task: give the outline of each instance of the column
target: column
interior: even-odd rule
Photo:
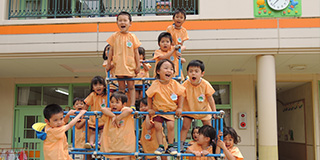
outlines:
[[[278,160],[278,150],[277,143],[278,145],[277,132],[277,119],[276,96],[276,86],[275,59],[273,55],[261,55],[257,57],[257,90],[258,124],[258,132],[259,154],[259,160]]]

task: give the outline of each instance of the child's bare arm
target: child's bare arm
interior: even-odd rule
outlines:
[[[102,113],[107,116],[112,118],[116,116],[111,110],[111,108],[107,108],[103,107],[105,108],[101,108]]]
[[[70,115],[74,115],[76,111],[77,110],[70,110],[66,115],[64,118],[65,125],[66,124],[67,124],[69,120],[70,116]]]
[[[159,60],[166,59],[170,59],[170,58],[173,54],[175,50],[173,49],[171,50],[167,53],[167,54],[159,56],[158,58]]]
[[[85,124],[86,120],[82,118],[75,124],[77,125],[75,125],[77,129],[81,129]]]
[[[177,108],[175,113],[177,116],[181,116],[183,107],[184,97],[180,95],[178,98],[178,108]]]
[[[216,107],[215,102],[213,96],[209,95],[208,94],[207,98],[209,105],[210,106],[212,111],[216,111]],[[216,114],[214,114],[214,118],[216,118]]]
[[[151,96],[151,99],[149,96],[147,100],[148,104],[148,111],[150,116],[153,117],[151,116],[155,115],[155,111],[153,109],[152,105],[153,101]]]
[[[83,116],[86,112],[86,110],[81,110],[79,114],[66,125],[65,130],[66,131],[73,127],[78,121],[82,115]]]
[[[186,153],[191,153],[195,155],[196,156],[201,156],[201,152],[197,151],[194,151],[189,148],[187,148]]]
[[[149,130],[153,128],[154,126],[154,124],[152,120],[151,122],[150,115],[146,115],[146,120],[145,118],[146,125],[146,129]]]
[[[223,151],[228,160],[236,160],[236,159],[227,148],[225,145],[225,144],[222,140],[218,139],[217,144],[216,153],[219,154],[220,152],[220,148],[224,150]],[[218,150],[219,148],[219,152]]]
[[[135,50],[134,48],[135,57],[136,67],[135,72],[137,75],[140,71],[140,64],[139,66],[140,62],[140,58],[138,48],[136,48]]]
[[[128,116],[134,111],[130,108],[131,109],[126,109],[123,111],[122,112],[122,113],[117,116],[116,115],[116,120],[119,121]]]

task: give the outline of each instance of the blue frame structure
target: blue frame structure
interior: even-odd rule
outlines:
[[[95,139],[95,144],[96,144],[94,149],[89,149],[75,148],[74,143],[75,138],[74,138],[73,138],[72,144],[73,143],[72,147],[73,147],[69,153],[73,155],[73,159],[75,154],[92,155],[93,158],[98,159],[96,158],[101,158],[102,155],[127,155],[134,156],[137,158],[141,156],[160,156],[153,153],[140,153],[139,150],[139,144],[138,146],[139,138],[138,140],[139,134],[139,121],[140,115],[149,114],[148,112],[143,112],[135,111],[131,113],[134,114],[135,122],[136,149],[134,153],[119,153],[114,152],[110,153],[103,152],[99,152],[98,147],[98,138]],[[222,111],[210,112],[182,112],[182,114],[215,114],[217,118],[218,119],[212,119],[212,126],[217,129],[216,130],[217,134],[219,131],[223,132],[223,125],[224,111],[220,110]],[[178,134],[177,145],[178,154],[174,156],[178,158],[179,159],[185,156],[191,156],[191,157],[195,156],[194,154],[186,153],[180,153],[180,134]],[[85,113],[85,116],[95,116],[96,118],[96,122],[98,122],[98,118],[102,117],[102,112],[98,111],[89,111]],[[180,133],[182,128],[182,117],[179,117],[175,116],[178,122],[177,133]],[[222,148],[220,154],[209,154],[205,156],[209,157],[224,157],[223,151]],[[157,114],[168,115],[175,115],[175,112],[155,112],[156,116]],[[96,123],[96,129],[95,136],[98,137],[98,123]],[[87,130],[88,122],[87,124],[88,117],[85,117],[86,121],[86,136],[88,132]],[[75,127],[73,127],[73,133],[72,131],[73,137],[74,137],[75,137]],[[167,154],[161,154],[161,156],[173,156],[173,155]],[[121,114],[121,112],[112,112],[115,114]],[[64,114],[68,114],[68,111],[65,111]],[[220,136],[221,140],[223,140],[223,136]],[[77,115],[80,112],[76,112]],[[72,119],[75,116],[71,116]],[[87,141],[87,136],[86,138],[86,143]]]

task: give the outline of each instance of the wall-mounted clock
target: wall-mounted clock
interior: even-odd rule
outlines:
[[[267,0],[267,2],[270,8],[274,9],[272,10],[278,10],[276,11],[281,10],[285,9],[288,5],[289,5],[290,1],[291,0]]]

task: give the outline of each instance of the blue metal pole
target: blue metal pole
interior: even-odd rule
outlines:
[[[222,133],[221,139],[223,142],[223,119],[221,117],[220,122],[220,127],[221,125],[220,130]],[[223,154],[223,151],[222,148],[220,153]]]
[[[136,122],[135,126],[136,138],[136,152],[139,152],[139,143],[138,145],[139,141],[139,122],[137,116],[135,116],[135,122]]]
[[[73,129],[72,132],[73,139],[72,140],[72,148],[75,148],[75,125],[71,128]],[[75,155],[73,154],[72,153],[72,158],[75,159]]]
[[[109,105],[110,101],[109,103],[110,99],[109,101],[110,93],[110,85],[108,81],[107,88],[107,107],[110,108],[110,103]],[[108,76],[106,77],[110,78],[110,71],[108,71]]]
[[[180,153],[180,147],[181,139],[180,134],[181,136],[180,132],[181,134],[181,119],[179,116],[177,123],[177,137],[178,141],[177,145],[178,153]]]

